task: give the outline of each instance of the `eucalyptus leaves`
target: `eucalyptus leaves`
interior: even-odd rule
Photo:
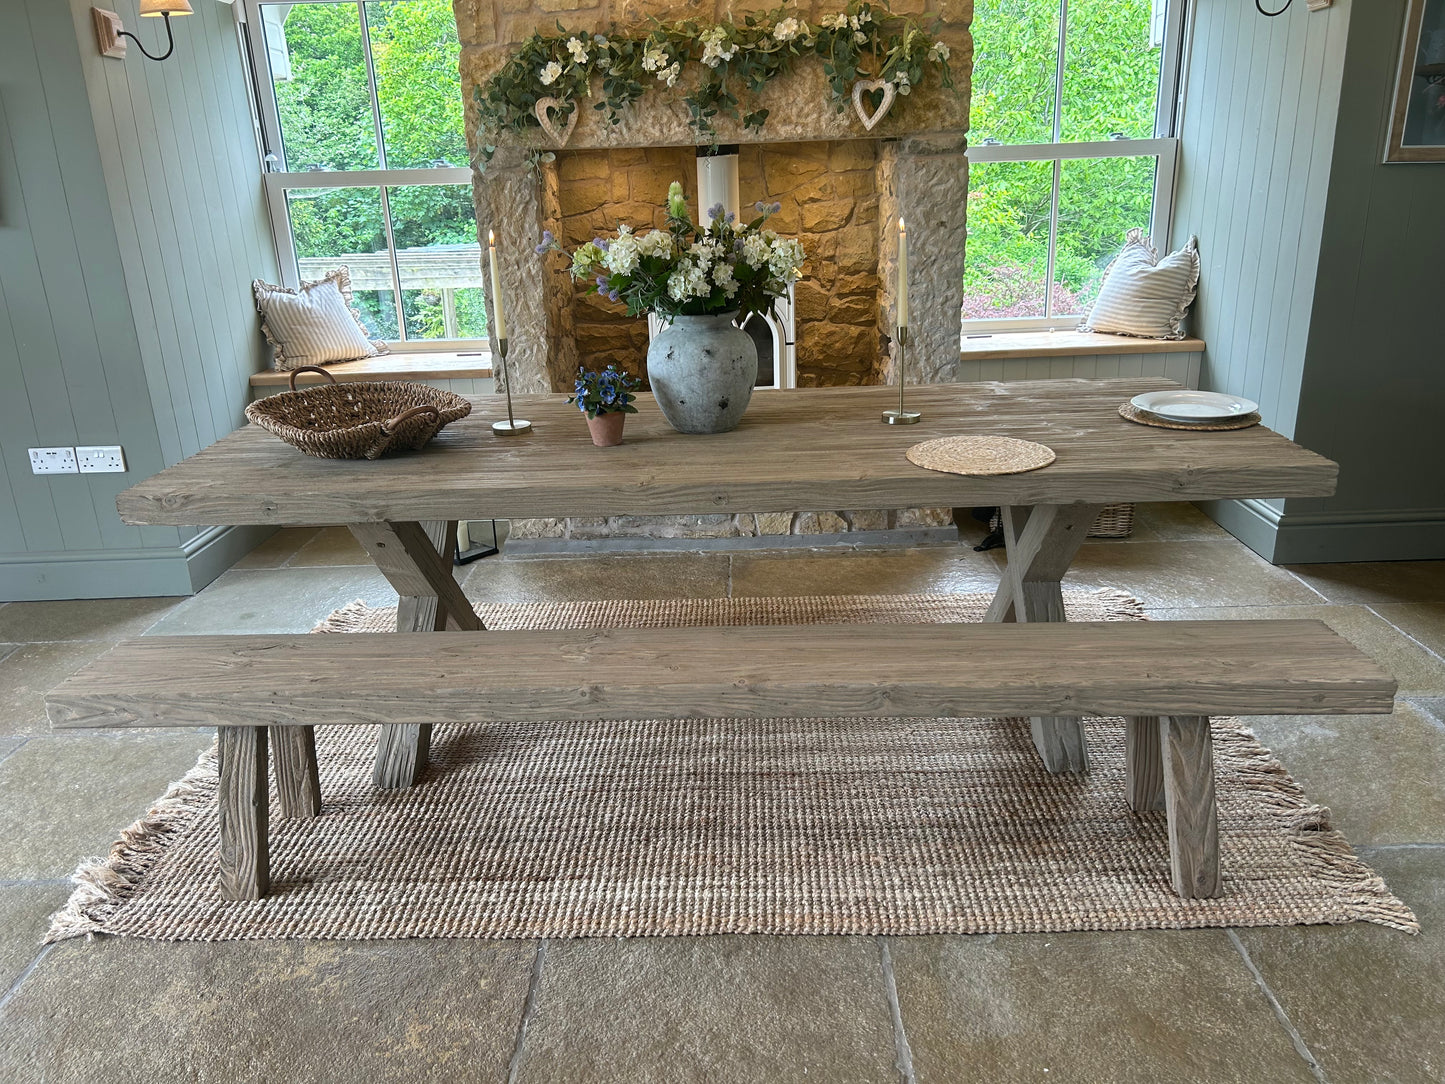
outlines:
[[[783,6],[763,16],[746,16],[742,22],[656,21],[640,28],[595,34],[558,28],[557,35],[533,35],[476,94],[482,128],[483,157],[489,157],[500,135],[541,129],[556,146],[566,143],[584,99],[597,96],[591,107],[615,125],[629,107],[650,90],[681,85],[693,128],[708,141],[716,138],[715,119],[726,116],[755,131],[762,130],[770,112],[752,100],[774,78],[793,69],[804,57],[820,60],[839,113],[852,103],[868,129],[879,120],[895,96],[906,96],[935,68],[944,87],[953,88],[948,46],[909,19],[893,15],[887,5],[853,0],[846,9],[813,25]],[[853,85],[861,80],[870,99],[866,112]]]

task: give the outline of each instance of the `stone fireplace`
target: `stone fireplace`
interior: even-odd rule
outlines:
[[[909,219],[911,327],[907,378],[911,383],[953,380],[958,370],[967,177],[965,146],[969,98],[971,0],[894,0],[893,12],[940,23],[936,35],[950,46],[956,91],[943,89],[932,76],[868,132],[850,107],[837,111],[818,61],[808,61],[764,88],[757,103],[771,111],[760,134],[722,117],[717,124],[717,142],[738,145],[739,192],[744,211],[758,200],[783,204],[769,225],[802,241],[809,258],[795,292],[796,382],[799,387],[897,382],[894,336],[897,216]],[[558,391],[569,388],[579,361],[593,367],[611,363],[644,374],[649,325],[571,283],[562,257],[538,258],[533,249],[545,228],[570,248],[627,222],[639,227],[664,224],[662,206],[669,183],[681,180],[697,215],[697,135],[688,123],[681,85],[673,91],[650,90],[612,127],[584,103],[575,129],[565,147],[550,146],[539,130],[531,142],[504,143],[473,182],[479,232],[497,231],[500,276],[509,300],[509,375],[514,392]],[[635,0],[453,0],[463,47],[461,66],[470,146],[477,152],[474,89],[502,65],[517,45],[539,30],[605,31],[609,26],[637,26],[650,17],[714,19],[770,10],[772,3]],[[734,534],[856,529],[849,514],[795,515],[787,525],[748,516],[711,528]],[[916,510],[879,522],[880,512],[858,517],[868,529],[921,522]],[[810,22],[843,9],[835,0],[797,5]],[[580,537],[566,524],[546,526],[545,533]],[[556,158],[534,163],[537,150],[553,151]]]

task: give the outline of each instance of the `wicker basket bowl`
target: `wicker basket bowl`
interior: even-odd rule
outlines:
[[[290,390],[254,402],[246,408],[246,418],[311,456],[336,459],[374,459],[404,451],[420,449],[448,424],[470,414],[471,402],[455,394],[413,382],[385,381],[338,384],[333,375],[320,367],[304,366],[290,372]],[[298,391],[295,384],[297,374],[314,371],[327,377],[331,383]]]

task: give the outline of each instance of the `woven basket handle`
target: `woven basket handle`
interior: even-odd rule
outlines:
[[[333,385],[337,383],[335,376],[324,368],[317,366],[302,366],[290,371],[288,382],[291,391],[296,391],[296,379],[299,374],[308,372],[319,373],[326,377],[328,382]]]
[[[408,409],[389,421],[382,424],[383,431],[389,434],[393,432],[401,425],[412,418],[424,413],[429,413],[440,419],[440,411],[435,405],[423,404]]]

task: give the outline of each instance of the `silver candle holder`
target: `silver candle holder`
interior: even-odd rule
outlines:
[[[507,367],[508,338],[499,338],[498,343],[508,416],[507,420],[492,422],[492,430],[497,433],[517,433],[529,430],[533,426],[529,420],[514,418],[510,390],[510,380]]]
[[[886,410],[882,412],[882,422],[891,425],[909,425],[919,423],[922,413],[905,410],[904,395],[906,380],[906,347],[909,337],[909,329],[907,325],[900,325],[895,328],[898,348],[899,403],[897,409]]]

